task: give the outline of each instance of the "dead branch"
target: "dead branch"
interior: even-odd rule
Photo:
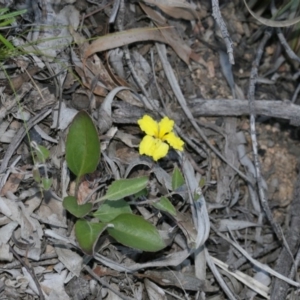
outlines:
[[[229,60],[232,65],[235,63],[234,60],[232,44],[233,44],[227,29],[227,27],[220,12],[219,5],[219,1],[217,0],[212,0],[212,6],[213,14],[212,14],[215,20],[219,27],[224,41],[227,49],[227,53],[229,58]]]
[[[249,109],[248,102],[243,100],[227,100],[223,99],[221,100],[194,100],[192,103],[192,111],[195,116],[234,116],[249,115]],[[269,117],[286,119],[291,121],[292,125],[296,125],[295,121],[299,118],[300,106],[293,104],[289,102],[273,100],[268,101],[262,100],[256,100],[254,103],[255,114],[260,115],[269,116]]]
[[[199,99],[196,99],[188,101],[188,105],[194,117],[198,117],[202,116],[213,117],[238,116],[249,115],[249,109],[248,102],[244,100],[234,99],[236,100],[222,99],[215,100],[211,99],[207,100]],[[299,119],[300,113],[300,106],[293,104],[289,101],[273,100],[257,100],[253,102],[256,115],[262,115],[274,118],[289,120],[291,125],[298,126],[300,125]],[[142,108],[132,106],[124,102],[118,102],[114,101],[113,106],[118,109],[114,110],[113,118],[115,123],[136,123],[137,119],[143,116],[147,111]],[[177,114],[183,114],[182,110],[178,108]]]

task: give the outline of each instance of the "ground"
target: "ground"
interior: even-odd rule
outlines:
[[[33,3],[1,1],[12,11],[26,9],[3,29],[0,119],[0,241],[0,299],[221,299],[297,299],[299,247],[300,240],[298,211],[300,188],[298,173],[299,146],[298,93],[299,52],[296,22],[286,27],[266,27],[262,22],[271,19],[274,9],[284,8],[285,1],[275,8],[267,1],[260,3],[252,0],[253,15],[241,0],[225,1],[182,1],[159,2],[153,1],[62,1],[58,4],[41,0]],[[280,11],[277,20],[293,20],[299,13],[298,5]],[[140,122],[145,116],[148,121],[144,125]]]

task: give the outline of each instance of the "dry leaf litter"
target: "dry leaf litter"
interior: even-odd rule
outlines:
[[[24,53],[5,60],[1,73],[0,140],[0,263],[0,299],[7,299],[211,299],[298,299],[297,288],[299,238],[291,251],[295,259],[296,273],[289,278],[287,296],[274,295],[274,283],[282,272],[278,287],[288,279],[292,266],[285,272],[275,264],[286,245],[278,237],[260,202],[255,176],[249,120],[250,112],[243,114],[214,111],[208,117],[197,110],[197,115],[191,110],[195,124],[201,128],[202,136],[182,107],[197,107],[197,100],[247,101],[251,71],[265,28],[249,14],[242,1],[223,1],[220,10],[232,41],[234,64],[231,68],[226,41],[213,15],[217,1],[180,1],[172,2],[142,1],[138,2],[116,1],[11,1],[1,0],[1,6],[9,6],[11,10],[26,8],[28,13],[17,19],[11,31],[4,33]],[[65,144],[68,125],[79,110],[86,110],[93,118],[98,127],[102,150],[102,157],[96,172],[83,180],[78,193],[78,201],[82,202],[101,184],[104,191],[113,179],[148,175],[161,194],[167,192],[174,167],[179,166],[189,184],[195,188],[203,180],[203,193],[208,214],[202,210],[197,224],[192,223],[192,210],[186,194],[171,198],[178,212],[177,221],[147,205],[139,206],[132,205],[134,210],[162,230],[175,232],[169,246],[157,253],[142,252],[120,245],[104,232],[101,236],[94,256],[85,255],[78,246],[74,233],[74,218],[62,207],[62,198],[75,193],[75,182],[65,163]],[[267,192],[267,201],[275,224],[280,224],[283,235],[288,234],[293,213],[292,202],[298,202],[300,188],[295,187],[298,172],[299,138],[297,127],[290,125],[288,121],[272,118],[272,107],[269,106],[271,117],[256,115],[256,131],[263,184]],[[255,100],[284,101],[287,107],[295,94],[298,82],[297,71],[300,63],[288,59],[275,34],[264,49],[255,90]],[[136,121],[146,113],[159,120],[161,112],[176,121],[182,138],[187,139],[184,154],[187,162],[184,166],[174,150],[157,163],[139,155],[138,148],[142,135]],[[53,181],[51,188],[43,193],[33,179],[33,164],[28,142],[27,131],[31,141],[44,145],[50,152],[47,169]],[[166,63],[170,65],[175,75],[173,85],[169,80]],[[179,92],[173,88],[178,86],[186,102],[180,105]],[[193,249],[192,237],[198,237],[197,249]],[[101,194],[94,194],[91,201]]]

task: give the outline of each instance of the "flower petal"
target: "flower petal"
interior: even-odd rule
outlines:
[[[139,146],[139,154],[141,155],[146,154],[144,155],[152,156],[153,153],[156,146],[156,139],[150,136],[151,135],[146,135],[142,140]]]
[[[156,161],[161,158],[167,155],[169,149],[169,145],[159,140],[148,135],[144,137],[139,146],[139,151],[140,155],[144,154],[150,156]]]
[[[163,138],[163,141],[167,141],[174,149],[178,150],[183,151],[184,142],[177,136],[173,133],[175,132],[172,132],[168,134]]]
[[[159,122],[158,127],[159,125],[159,134],[158,138],[163,139],[164,136],[172,131],[174,126],[174,121],[168,118],[169,117],[165,117]]]
[[[169,145],[166,143],[165,143],[158,139],[156,139],[156,145],[152,155],[154,161],[156,161],[161,158],[165,157],[167,154],[169,149]]]
[[[143,118],[139,119],[138,122],[139,125],[142,131],[143,131],[148,135],[155,137],[158,137],[158,132],[159,128],[158,123],[154,120],[148,115],[144,115]]]

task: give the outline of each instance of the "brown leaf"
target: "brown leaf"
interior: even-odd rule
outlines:
[[[29,81],[31,76],[32,76],[39,72],[40,68],[36,66],[29,68],[27,71],[15,77],[9,79],[11,80],[7,81],[9,80],[5,80],[5,86],[6,84],[5,92],[7,92],[9,94],[13,93],[14,91],[18,91],[24,83]]]
[[[152,0],[145,0],[144,2],[151,5],[155,5],[160,8],[163,12],[174,18],[181,19],[190,20],[194,20],[199,18],[195,9],[196,7],[193,5],[189,3],[182,1],[171,1],[163,3],[158,2],[160,1]]]
[[[189,60],[192,52],[192,49],[183,42],[172,28],[168,27],[160,28],[151,28],[140,28],[127,30],[120,32],[109,34],[99,38],[93,42],[86,48],[84,52],[83,59],[86,60],[90,56],[97,52],[101,52],[107,50],[119,47],[130,44],[136,42],[153,40],[154,41],[165,43],[171,46],[180,58],[187,64],[189,64]],[[195,54],[192,56],[195,58]]]
[[[29,166],[27,165],[21,167],[21,173],[12,173],[9,177],[2,189],[1,192],[0,196],[5,196],[8,191],[15,193],[18,189],[19,185],[23,179],[25,175],[26,174],[23,174]]]
[[[204,288],[205,283],[196,277],[194,275],[175,271],[146,271],[144,275],[141,274],[137,277],[146,277],[151,280],[163,286],[174,286],[185,289],[185,290],[196,291],[202,288]]]
[[[151,18],[158,28],[163,28],[162,34],[166,40],[166,43],[170,45],[181,59],[185,61],[188,65],[188,63],[184,58],[187,54],[188,58],[200,63],[204,65],[206,65],[206,64],[200,56],[196,53],[187,45],[185,43],[179,36],[174,28],[170,27],[167,23],[167,21],[163,16],[153,9],[147,6],[142,3],[140,3],[141,8],[142,8],[147,15]]]

